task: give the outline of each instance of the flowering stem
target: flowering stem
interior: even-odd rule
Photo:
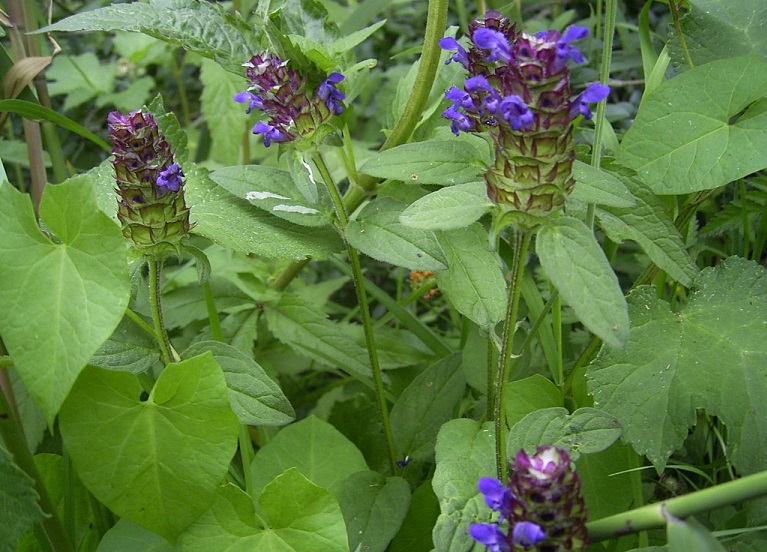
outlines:
[[[147,261],[149,269],[149,291],[152,316],[154,323],[155,336],[160,347],[163,364],[168,364],[174,361],[171,351],[172,350],[168,335],[163,324],[161,302],[161,292],[160,294],[161,283],[162,260],[158,260],[154,257],[148,256]]]
[[[348,242],[345,235],[345,231],[348,224],[348,218],[344,204],[321,155],[317,152],[313,155],[313,159],[326,185],[334,204],[343,240],[346,246],[352,270],[353,279],[363,325],[367,348],[380,411],[383,429],[387,444],[391,474],[397,473],[397,458],[390,426],[381,369],[379,363],[364,283],[358,253]]]
[[[637,532],[664,527],[667,522],[667,516],[671,515],[678,518],[684,518],[720,507],[767,495],[767,470],[753,475],[657,503],[588,523],[589,535],[591,543]]]
[[[517,326],[516,322],[524,272],[525,261],[531,236],[531,232],[521,229],[517,229],[514,236],[514,249],[508,287],[508,299],[506,317],[504,322],[501,354],[498,360],[498,367],[495,380],[494,419],[496,439],[496,462],[497,476],[500,481],[507,480],[505,407],[504,409],[507,372],[511,360],[514,336]]]

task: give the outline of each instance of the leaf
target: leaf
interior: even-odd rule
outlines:
[[[139,374],[146,371],[159,364],[160,352],[156,339],[147,333],[131,320],[124,317],[109,339],[101,345],[88,362],[91,365],[105,369],[129,372],[135,374]]]
[[[508,427],[512,427],[529,414],[540,410],[564,406],[564,399],[559,388],[548,379],[538,374],[535,374],[522,380],[508,382],[506,390],[506,420]]]
[[[328,51],[332,57],[337,58],[344,54],[363,42],[372,35],[385,24],[388,20],[384,19],[364,28],[343,36],[337,40],[328,45]]]
[[[315,177],[315,171],[309,161],[305,158],[305,154],[294,149],[290,149],[284,154],[287,160],[290,175],[293,182],[293,187],[299,191],[303,197],[309,204],[314,205],[318,202],[319,198],[318,186]]]
[[[173,552],[177,549],[171,545],[163,538],[156,534],[123,518],[122,518],[104,534],[96,552],[124,552],[127,550],[133,550],[137,552]]]
[[[494,204],[487,196],[486,184],[482,182],[472,182],[443,188],[431,193],[408,206],[400,215],[400,221],[403,225],[413,228],[432,230],[447,230],[461,228],[468,226],[483,216]]]
[[[262,367],[250,357],[228,344],[216,341],[201,341],[193,343],[182,355],[183,359],[193,357],[210,350],[223,371],[227,386],[230,405],[242,425],[256,426],[276,426],[288,424],[295,419],[295,411],[277,383],[268,376]]]
[[[339,500],[347,528],[350,549],[355,550],[359,547],[363,550],[371,552],[386,552],[389,542],[393,539],[403,522],[410,502],[410,489],[408,483],[400,477],[385,477],[377,472],[367,471],[351,475],[344,484]]]
[[[376,154],[362,165],[360,172],[376,177],[423,184],[449,185],[475,181],[484,169],[480,152],[471,144],[462,140],[438,141],[429,141],[404,144]]]
[[[506,306],[506,286],[499,257],[490,250],[487,234],[480,224],[476,223],[464,229],[442,232],[437,235],[448,262],[448,270],[436,272],[435,276],[438,286],[459,312],[483,328],[491,327],[504,318]]]
[[[637,171],[656,194],[681,194],[716,188],[764,168],[767,162],[761,154],[767,147],[767,101],[763,84],[767,79],[767,61],[757,56],[745,56],[716,61],[692,69],[664,83],[651,95],[644,99],[634,122],[626,134],[617,153],[617,161]]]
[[[398,218],[406,205],[390,198],[378,198],[367,204],[347,226],[346,235],[350,245],[371,257],[384,262],[414,270],[442,270],[446,268],[446,261],[436,237],[431,231],[405,227]]]
[[[685,520],[676,518],[666,513],[667,521],[668,552],[687,552],[693,550],[697,552],[726,552],[726,550],[705,527],[693,518],[690,518]]]
[[[576,184],[569,197],[583,202],[622,208],[628,208],[634,206],[636,202],[630,190],[619,178],[607,171],[576,160],[573,165],[573,174]]]
[[[611,415],[593,408],[580,408],[571,414],[563,407],[554,407],[541,409],[531,412],[511,428],[507,446],[508,457],[512,458],[521,448],[532,453],[539,445],[554,445],[569,451],[573,460],[577,461],[580,455],[599,452],[608,448],[621,436],[621,428]]]
[[[244,72],[241,65],[259,50],[259,34],[237,14],[228,13],[224,7],[195,0],[156,0],[147,4],[139,2],[110,5],[102,8],[76,14],[41,29],[37,33],[60,31],[64,32],[83,31],[123,31],[140,32],[217,61],[228,71],[240,74]]]
[[[356,446],[331,425],[313,416],[309,417],[285,427],[271,440],[258,451],[251,465],[254,497],[259,495],[264,488],[272,479],[290,468],[295,468],[313,483],[327,490],[339,497],[345,481],[352,474],[362,471],[368,471],[368,467],[361,453]]]
[[[689,0],[689,11],[681,20],[681,28],[691,57],[695,65],[701,65],[720,59],[729,59],[743,54],[752,53],[767,57],[767,7],[761,0],[739,0],[736,4],[725,0]],[[678,70],[688,68],[674,27],[669,25],[669,45],[674,66]]]
[[[14,463],[11,454],[5,447],[4,443],[0,439],[0,510],[3,514],[0,518],[0,530],[4,536],[0,544],[0,552],[14,552],[16,548],[16,542],[32,525],[42,519],[44,515],[38,504],[38,495],[34,487],[34,480]],[[7,418],[7,412],[2,415]]]
[[[0,184],[0,269],[3,274],[3,284],[0,290],[0,333],[22,379],[44,414],[49,427],[78,375],[91,357],[117,326],[127,306],[130,292],[124,240],[118,227],[98,210],[92,189],[85,180],[76,177],[58,185],[45,187],[39,215],[56,238],[54,242],[38,228],[29,198],[7,184]]]
[[[565,302],[574,309],[580,321],[591,331],[612,347],[622,347],[628,336],[629,323],[626,302],[617,279],[592,232],[579,220],[569,217],[561,217],[550,221],[542,227],[537,236],[536,248],[541,264],[549,277],[561,294]]]
[[[632,488],[632,475],[631,471],[639,466],[639,458],[630,446],[617,442],[603,451],[581,455],[577,462],[577,472],[582,484],[583,495],[590,522],[599,519],[629,511],[634,500],[634,496],[627,490]]]
[[[682,237],[667,213],[667,206],[630,170],[614,166],[615,172],[631,190],[636,204],[628,209],[611,206],[599,207],[596,214],[600,220],[600,224],[611,240],[618,242],[627,239],[637,242],[657,266],[668,273],[671,277],[685,286],[690,286],[697,272],[697,267],[687,251]]]
[[[390,552],[409,552],[417,550],[432,550],[433,544],[431,532],[440,513],[438,500],[431,487],[431,480],[427,480],[413,492],[407,514],[400,530],[390,545]]]
[[[81,480],[96,497],[118,515],[155,532],[172,542],[209,506],[235,452],[239,425],[229,406],[224,376],[211,353],[166,366],[146,400],[141,400],[141,388],[136,378],[129,374],[88,367],[79,378],[61,412],[61,433]]]
[[[435,363],[419,374],[401,394],[390,413],[390,421],[396,452],[402,456],[408,455],[412,460],[429,460],[433,454],[437,435],[441,426],[452,418],[453,413],[464,393],[466,381],[462,368],[461,353],[454,353]]]
[[[51,96],[66,95],[64,102],[63,110],[66,111],[83,104],[98,96],[112,92],[117,71],[117,65],[113,62],[102,65],[94,53],[89,52],[76,56],[59,55],[55,57],[52,65],[46,73],[47,78],[52,81],[48,84]]]
[[[241,158],[242,142],[242,134],[247,123],[247,118],[245,106],[233,100],[234,96],[247,88],[247,82],[240,76],[227,71],[219,64],[207,59],[202,59],[200,67],[200,78],[203,88],[200,98],[200,106],[211,135],[211,143],[210,156],[213,160],[226,165],[235,165],[239,163]]]
[[[747,474],[762,470],[767,442],[767,354],[762,337],[767,320],[767,280],[764,267],[737,257],[731,257],[716,267],[704,269],[697,277],[686,305],[677,313],[672,312],[667,303],[657,299],[654,288],[646,287],[638,288],[629,295],[632,328],[626,350],[618,351],[604,347],[587,371],[589,393],[593,394],[596,407],[615,416],[624,428],[624,438],[641,454],[646,454],[658,471],[663,469],[669,456],[681,446],[696,418],[696,409],[702,409],[719,418],[727,427],[727,445],[730,459],[741,473]]]

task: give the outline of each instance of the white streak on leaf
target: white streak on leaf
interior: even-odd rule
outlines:
[[[250,200],[276,199],[286,200],[290,198],[277,194],[269,192],[263,191],[251,191],[246,193],[245,199]]]
[[[296,213],[307,214],[316,214],[320,212],[315,209],[303,206],[297,205],[281,205],[276,206],[271,209],[274,211],[280,211]]]

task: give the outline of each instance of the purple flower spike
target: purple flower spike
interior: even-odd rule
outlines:
[[[540,541],[545,540],[546,536],[544,532],[540,526],[534,523],[526,521],[522,521],[515,525],[512,534],[512,539],[514,544],[528,547],[533,545]]]
[[[523,128],[528,127],[534,122],[534,116],[532,112],[519,96],[511,95],[504,98],[500,103],[499,110],[502,116],[512,128],[512,130],[519,130]]]
[[[500,32],[487,28],[479,28],[474,33],[473,40],[477,47],[484,49],[491,50],[485,59],[489,62],[499,60],[508,64],[511,60],[511,51],[509,43],[506,37]]]
[[[344,110],[341,101],[345,99],[345,95],[334,86],[345,79],[344,75],[334,72],[329,75],[320,85],[318,89],[318,95],[326,104],[329,110],[333,112],[336,115],[340,115]]]
[[[166,169],[160,172],[157,178],[156,184],[161,189],[168,189],[177,192],[183,183],[182,178],[185,176],[181,168],[178,163],[174,163]]]
[[[456,50],[456,53],[446,60],[445,64],[448,64],[452,62],[460,63],[465,69],[468,69],[469,63],[468,54],[466,50],[459,44],[455,38],[450,37],[447,37],[440,39],[439,44],[442,49],[448,51]]]
[[[264,143],[265,147],[269,147],[272,141],[277,142],[288,141],[288,136],[277,127],[263,122],[258,122],[253,129],[254,134],[264,134]]]
[[[248,91],[244,91],[239,93],[234,96],[234,100],[240,103],[247,103],[248,101],[249,105],[246,111],[246,114],[250,114],[253,110],[253,109],[264,110],[264,106],[260,98],[254,94]]]
[[[483,477],[478,481],[478,489],[484,496],[487,506],[493,510],[501,513],[501,518],[504,519],[510,515],[512,505],[513,495],[507,486],[503,485],[498,479]]]
[[[471,537],[478,542],[488,547],[490,552],[507,552],[511,550],[507,537],[495,524],[470,524],[468,532]]]
[[[579,115],[583,115],[585,119],[591,119],[593,116],[588,104],[598,102],[603,100],[608,96],[610,91],[609,86],[597,83],[589,85],[582,93],[573,100],[572,106],[570,112],[570,117],[573,119]]]
[[[586,37],[589,33],[588,29],[576,25],[572,25],[565,30],[564,34],[557,42],[557,57],[565,63],[569,58],[578,63],[583,63],[583,58],[579,49],[569,44],[571,42],[580,40]]]

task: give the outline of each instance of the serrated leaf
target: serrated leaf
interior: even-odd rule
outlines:
[[[437,235],[448,262],[448,270],[436,272],[435,277],[439,288],[448,297],[455,308],[462,314],[483,328],[491,327],[504,318],[506,306],[506,286],[499,257],[490,250],[487,234],[481,225],[476,223],[464,229],[442,232]]]
[[[313,483],[328,490],[336,496],[340,495],[345,480],[355,472],[368,471],[368,467],[361,453],[356,446],[331,425],[313,416],[309,417],[285,427],[271,440],[258,451],[250,467],[253,478],[253,493],[257,497],[267,484],[276,476],[291,468],[295,468]]]
[[[609,414],[593,408],[581,408],[570,414],[567,409],[560,407],[540,409],[530,413],[512,427],[509,433],[507,448],[508,457],[512,459],[519,450],[524,449],[531,454],[539,445],[554,445],[569,451],[573,460],[577,460],[581,454],[595,453],[606,449],[619,439],[622,431],[617,421]]]
[[[472,144],[461,140],[439,141],[431,141],[410,143],[395,147],[376,154],[363,164],[359,172],[377,177],[421,184],[451,185],[475,181],[484,169],[481,154]]]
[[[236,448],[239,425],[229,405],[224,377],[212,354],[208,354],[167,366],[159,377],[147,400],[141,401],[142,390],[135,376],[88,367],[77,381],[68,400],[62,408],[60,428],[65,445],[84,484],[99,500],[117,514],[159,534],[172,542],[208,507],[220,482],[225,475]]]
[[[611,173],[576,160],[573,165],[573,174],[576,184],[569,197],[588,203],[623,208],[631,207],[636,204],[631,192],[621,180]]]
[[[624,352],[604,348],[587,371],[589,392],[594,396],[595,406],[617,417],[624,429],[624,437],[639,453],[647,456],[660,472],[668,458],[683,442],[696,419],[696,409],[705,409],[709,414],[718,416],[727,427],[727,443],[730,459],[741,472],[747,474],[765,469],[763,460],[767,444],[767,349],[762,338],[767,321],[767,276],[764,268],[744,259],[731,257],[716,267],[704,269],[697,277],[687,303],[679,313],[672,312],[666,302],[657,299],[654,288],[641,287],[629,295],[632,326],[629,340]]]
[[[4,443],[0,439],[0,510],[3,514],[0,518],[0,530],[3,535],[3,539],[0,543],[0,552],[14,552],[16,548],[16,543],[29,527],[43,518],[44,514],[37,503],[38,495],[34,487],[34,481],[14,463],[11,455],[5,447]],[[2,414],[7,417],[7,413]]]
[[[596,209],[602,227],[612,241],[618,242],[627,239],[637,242],[655,264],[684,286],[689,286],[697,273],[697,267],[687,251],[682,237],[667,213],[666,205],[630,170],[617,166],[612,166],[616,173],[630,189],[636,204],[629,208],[606,206]]]
[[[345,481],[339,500],[349,536],[349,545],[352,550],[359,549],[372,552],[385,552],[390,541],[394,538],[406,515],[410,501],[410,489],[406,481],[399,477],[386,477],[376,472],[369,471],[353,474]]]
[[[464,393],[466,381],[462,368],[462,360],[460,352],[453,354],[437,362],[419,374],[402,393],[390,412],[390,422],[396,450],[400,456],[408,456],[414,460],[427,460],[431,458],[440,427],[451,419],[454,410]]]
[[[567,304],[573,308],[581,321],[591,331],[613,347],[621,347],[628,337],[629,323],[626,302],[617,279],[592,232],[579,220],[568,217],[561,217],[550,221],[542,227],[537,236],[536,248],[541,264]]]
[[[767,60],[753,55],[716,61],[694,68],[664,83],[652,94],[643,101],[634,123],[626,134],[617,153],[618,162],[637,171],[656,194],[680,194],[716,188],[764,168],[767,162],[761,154],[767,147],[767,102],[763,83],[767,81]]]
[[[242,135],[248,120],[245,111],[245,106],[232,100],[234,96],[247,88],[247,83],[242,77],[227,71],[219,64],[207,59],[203,59],[200,66],[200,81],[204,85],[200,98],[201,111],[205,118],[211,137],[211,144],[210,155],[212,159],[226,165],[236,165],[240,162],[242,147]]]
[[[393,199],[384,197],[376,199],[367,204],[347,226],[346,236],[351,246],[371,257],[384,262],[414,270],[444,270],[447,266],[446,261],[436,237],[431,231],[407,227],[400,222],[399,218],[406,205]]]
[[[290,173],[276,168],[258,165],[225,167],[210,174],[212,180],[238,198],[243,198],[256,207],[284,220],[304,226],[320,226],[329,225],[333,217],[333,207],[327,193],[319,193],[317,202],[311,203],[299,192]]]
[[[216,341],[201,341],[193,343],[182,355],[183,359],[193,357],[210,350],[223,371],[232,410],[237,416],[242,425],[265,426],[286,425],[295,419],[295,411],[277,383],[268,376],[261,366],[250,357],[230,345]]]
[[[139,374],[148,370],[159,363],[160,351],[156,339],[148,334],[134,322],[130,319],[124,318],[107,341],[102,344],[89,361],[91,365],[109,370],[124,371],[135,374]]]
[[[52,65],[46,73],[49,80],[49,88],[51,96],[66,95],[64,102],[63,112],[83,104],[98,96],[112,92],[117,71],[116,63],[101,64],[95,54],[89,52],[76,56],[59,56],[55,57]]]
[[[427,195],[408,206],[400,215],[400,222],[407,227],[433,230],[447,230],[461,228],[468,226],[483,216],[494,204],[487,196],[486,184],[482,182],[471,182],[464,184],[460,184],[443,188]]]
[[[17,369],[30,393],[41,407],[49,427],[79,373],[98,348],[109,336],[122,318],[129,299],[130,285],[128,278],[125,243],[118,227],[98,210],[89,180],[76,177],[56,186],[46,187],[40,208],[40,216],[50,230],[57,235],[54,242],[38,228],[29,198],[7,184],[0,184],[0,268],[3,274],[3,285],[0,289],[0,332]]]

